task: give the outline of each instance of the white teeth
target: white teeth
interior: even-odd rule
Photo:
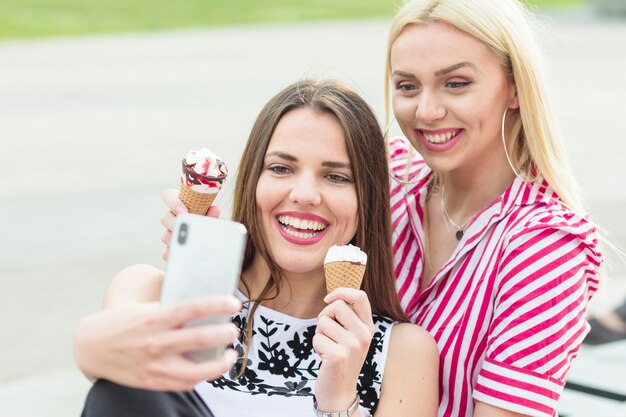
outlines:
[[[325,229],[326,227],[322,222],[310,220],[304,220],[287,216],[279,216],[278,221],[284,226],[289,226],[300,229],[305,229],[312,230],[315,234],[320,231]],[[283,227],[286,231],[285,227]]]
[[[423,132],[423,135],[425,139],[429,142],[437,144],[441,144],[447,142],[456,136],[459,132],[458,130],[456,131],[452,131],[445,134],[442,134],[430,135]]]
[[[309,239],[314,237],[319,234],[319,232],[311,233],[307,233],[297,232],[293,231],[285,226],[285,225],[281,224],[282,229],[289,235],[303,239]]]

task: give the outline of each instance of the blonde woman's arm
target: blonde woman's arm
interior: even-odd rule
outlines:
[[[166,189],[162,195],[162,199],[168,209],[161,216],[160,221],[164,229],[161,236],[161,240],[164,246],[161,253],[162,260],[167,260],[172,232],[176,218],[179,214],[188,213],[188,210],[179,198],[179,191],[175,189]],[[206,216],[217,218],[220,216],[220,209],[216,206],[211,206],[207,212]]]

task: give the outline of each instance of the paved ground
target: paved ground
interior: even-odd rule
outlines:
[[[164,187],[176,187],[180,159],[188,149],[207,145],[219,151],[234,169],[251,123],[264,101],[289,82],[304,77],[338,77],[355,85],[382,116],[383,110],[382,81],[386,23],[382,21],[241,27],[215,30],[201,30],[0,43],[0,228],[3,232],[0,247],[0,415],[26,417],[78,415],[88,385],[74,368],[71,356],[71,333],[79,317],[98,309],[103,288],[115,271],[132,262],[150,262],[161,266],[158,217],[162,211],[159,195]],[[541,36],[554,82],[558,114],[563,123],[571,159],[594,217],[612,234],[612,241],[626,247],[626,221],[622,219],[626,203],[626,182],[623,101],[626,91],[626,22],[617,20],[599,20],[586,10],[551,16],[549,33]],[[591,308],[604,311],[626,294],[625,280],[611,279]],[[225,208],[231,207],[232,181],[219,202]],[[625,275],[626,267],[612,258],[616,265],[613,275]],[[611,361],[626,372],[625,355]]]

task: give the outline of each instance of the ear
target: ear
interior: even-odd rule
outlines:
[[[508,107],[510,109],[519,109],[519,102],[515,84],[512,87],[512,93],[513,97],[512,98],[509,102]]]

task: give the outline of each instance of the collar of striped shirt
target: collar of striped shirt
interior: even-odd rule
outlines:
[[[426,294],[428,289],[433,287],[441,277],[445,275],[463,256],[474,248],[495,224],[504,218],[518,207],[540,205],[545,206],[560,205],[558,197],[542,176],[533,182],[527,180],[526,175],[522,173],[520,177],[516,177],[509,187],[486,207],[476,215],[468,225],[463,237],[448,261],[434,277],[422,295]],[[433,177],[433,171],[427,166],[423,160],[415,160],[408,176],[407,184],[402,184],[405,196],[410,197],[406,200],[414,215],[409,216],[412,227],[420,238],[418,243],[421,247],[424,241],[423,218],[423,211],[426,203],[427,189]],[[396,176],[402,172],[405,176],[404,167],[391,167]],[[419,204],[415,198],[409,196],[419,196]],[[419,219],[414,217],[415,213],[419,213]]]

